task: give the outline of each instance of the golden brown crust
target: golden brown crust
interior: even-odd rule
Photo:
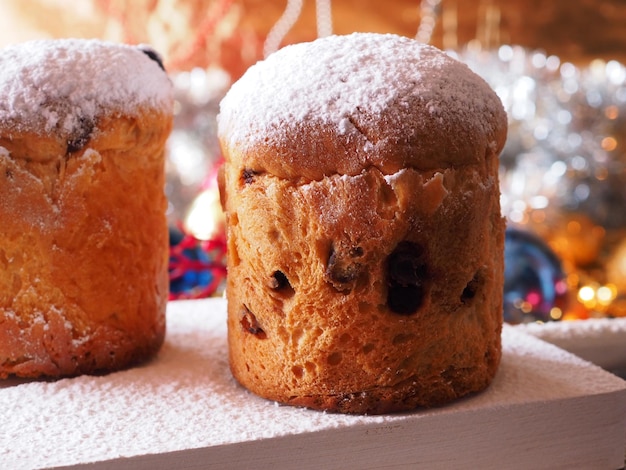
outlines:
[[[124,367],[150,357],[161,347],[165,331],[165,311],[168,289],[167,267],[168,249],[164,188],[164,145],[172,125],[172,115],[165,110],[138,109],[135,116],[102,115],[95,126],[96,131],[79,146],[68,147],[66,140],[34,132],[0,129],[0,160],[0,348],[0,378],[13,374],[24,377],[48,376],[53,377],[106,372]]]
[[[376,167],[385,174],[392,174],[403,168],[413,168],[424,171],[479,164],[486,158],[487,150],[498,155],[506,141],[507,119],[500,100],[484,81],[464,64],[431,47],[410,39],[390,35],[358,34],[329,37],[311,43],[288,46],[250,69],[231,89],[222,102],[219,118],[219,130],[230,152],[231,163],[258,173],[267,173],[290,180],[317,180],[334,174],[357,175],[365,168]]]
[[[358,175],[364,167],[374,166],[386,174],[392,174],[401,169],[411,167],[425,171],[467,165],[478,165],[485,157],[485,150],[492,145],[494,153],[499,154],[505,143],[507,131],[504,110],[492,118],[501,124],[488,135],[458,119],[449,119],[442,127],[435,117],[427,113],[426,104],[419,100],[407,105],[415,115],[405,114],[392,115],[402,109],[393,105],[381,116],[356,115],[352,119],[359,132],[355,135],[338,135],[335,126],[313,120],[302,122],[285,121],[281,126],[283,132],[275,134],[286,139],[270,139],[256,146],[253,151],[238,152],[235,145],[232,154],[233,162],[238,158],[237,165],[258,173],[267,173],[288,179],[318,180],[333,174]],[[406,135],[406,127],[411,129],[413,135]],[[432,119],[426,120],[420,118],[425,115]],[[292,141],[290,136],[301,136]]]
[[[244,187],[229,192],[229,256],[228,297],[230,360],[234,376],[253,392],[273,400],[342,412],[375,413],[439,404],[466,393],[483,390],[495,373],[500,355],[499,333],[501,328],[503,223],[498,211],[498,193],[491,184],[482,186],[482,179],[474,170],[448,170],[427,180],[413,169],[399,173],[390,185],[378,170],[370,170],[351,178],[337,176],[300,186],[270,176],[259,177]],[[390,255],[407,241],[419,249],[418,262],[424,265],[420,306],[408,314],[394,312],[390,305]],[[456,194],[471,194],[471,204],[460,198]]]
[[[499,211],[498,156],[506,135],[506,117],[500,105],[466,122],[430,119],[433,113],[419,101],[388,101],[379,121],[358,122],[359,133],[377,145],[378,154],[359,141],[347,141],[344,134],[314,120],[284,124],[290,129],[299,128],[296,137],[288,132],[254,138],[255,145],[232,138],[234,121],[226,119],[220,136],[226,160],[221,183],[228,227],[228,337],[231,369],[235,378],[252,392],[278,402],[338,412],[375,414],[437,405],[486,388],[496,373],[501,353],[504,222]],[[399,118],[428,124],[412,137],[400,138],[395,124]]]

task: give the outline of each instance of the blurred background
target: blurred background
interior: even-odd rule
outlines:
[[[161,51],[170,67],[183,70],[197,67],[220,66],[236,78],[250,65],[262,57],[263,43],[289,4],[301,3],[301,13],[280,44],[312,40],[317,37],[317,7],[319,3],[331,3],[332,33],[345,34],[356,31],[386,32],[415,37],[422,18],[432,5],[437,10],[432,29],[432,44],[441,48],[460,48],[477,38],[487,47],[503,44],[515,44],[581,64],[597,58],[626,61],[626,4],[623,0],[447,0],[436,1],[402,0],[335,0],[331,2],[271,0],[3,0],[0,6],[0,45],[34,38],[57,37],[95,37],[118,41],[151,43]]]
[[[509,137],[501,158],[502,210],[508,221],[506,248],[505,320],[511,323],[546,322],[595,318],[626,317],[626,56],[626,0],[614,0],[319,0],[3,0],[0,4],[0,46],[31,39],[71,37],[96,38],[129,43],[148,43],[162,54],[176,91],[176,126],[168,144],[167,166],[171,251],[171,299],[220,295],[225,274],[223,221],[214,175],[221,158],[214,128],[219,102],[230,85],[251,65],[282,46],[327,35],[365,31],[400,34],[436,45],[468,64],[496,90],[509,114]]]

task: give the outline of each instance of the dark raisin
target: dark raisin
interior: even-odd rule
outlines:
[[[461,295],[461,303],[467,304],[475,297],[478,291],[484,283],[482,275],[478,271],[474,276],[472,280],[467,284],[463,291]]]
[[[67,142],[66,154],[70,154],[78,151],[85,147],[89,141],[94,128],[94,124],[90,121],[86,119],[81,118],[79,121],[79,126],[75,130],[72,137]]]
[[[363,256],[363,252],[364,254],[362,247],[356,246],[357,247],[352,247],[349,251],[349,255],[354,258]]]
[[[281,271],[277,269],[272,275],[269,282],[269,286],[272,290],[281,291],[293,292],[293,289],[288,279],[285,274]]]
[[[259,324],[254,314],[244,305],[242,312],[242,316],[240,322],[244,330],[260,339],[266,339],[266,334]]]
[[[363,250],[359,247],[352,247],[347,250],[345,254],[331,246],[331,249],[326,268],[325,273],[326,280],[332,284],[334,288],[341,292],[347,293],[352,290],[355,282],[359,276],[362,270],[362,264],[353,260],[363,255]]]
[[[401,286],[396,284],[390,286],[388,292],[388,297],[387,301],[389,307],[393,312],[404,315],[409,315],[414,313],[422,305],[424,294],[424,289],[418,285]]]
[[[420,307],[424,301],[428,276],[428,271],[422,247],[414,243],[408,242],[401,242],[389,256],[387,262],[387,282],[388,286],[387,303],[389,307],[393,312],[404,315],[414,314]]]
[[[165,68],[161,57],[160,54],[153,49],[148,46],[144,45],[142,45],[138,48],[151,59],[157,63],[160,68],[165,72]]]
[[[268,285],[269,288],[278,293],[284,298],[288,298],[292,297],[295,293],[295,291],[288,279],[286,275],[282,271],[278,270],[272,274],[269,280]]]
[[[252,184],[254,181],[254,177],[259,173],[255,171],[247,168],[242,171],[241,177],[242,181],[246,184]]]
[[[68,154],[76,152],[83,148],[86,144],[88,140],[88,137],[79,137],[79,138],[68,141],[66,153]]]
[[[426,267],[422,259],[423,250],[419,245],[408,242],[401,242],[391,254],[388,259],[388,270],[389,276],[392,281],[401,285],[408,285],[420,283],[425,276]]]

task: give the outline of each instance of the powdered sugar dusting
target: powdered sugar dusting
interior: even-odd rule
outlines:
[[[296,122],[314,121],[333,126],[338,134],[347,138],[360,132],[353,123],[356,115],[367,116],[374,120],[380,117],[392,107],[401,112],[410,108],[415,100],[419,100],[432,120],[461,119],[478,123],[480,135],[489,136],[494,134],[492,126],[500,124],[492,118],[502,112],[502,105],[487,84],[466,66],[435,48],[401,36],[370,33],[355,33],[345,36],[331,36],[312,42],[287,46],[252,67],[231,88],[223,100],[218,118],[220,135],[228,137],[230,145],[244,148],[275,139],[289,138]],[[375,151],[375,146],[368,146],[363,151]]]
[[[0,381],[0,406],[5,412],[0,415],[0,461],[5,469],[45,468],[93,463],[99,468],[114,467],[116,463],[102,463],[113,459],[126,458],[118,465],[126,467],[186,468],[211,462],[217,467],[223,446],[234,446],[233,453],[247,454],[255,469],[278,459],[274,454],[284,448],[276,437],[305,435],[334,430],[364,435],[363,448],[375,448],[381,436],[395,431],[402,440],[407,424],[425,436],[433,429],[447,429],[456,422],[453,417],[468,415],[476,427],[489,426],[500,412],[527,405],[551,402],[553,407],[572,399],[580,400],[624,390],[622,380],[557,348],[505,325],[503,332],[503,361],[494,382],[482,393],[440,408],[387,416],[355,416],[326,413],[283,406],[258,398],[237,385],[228,368],[226,329],[226,303],[224,299],[171,302],[168,306],[168,334],[162,350],[153,361],[143,366],[98,377],[85,376],[55,381]],[[250,450],[253,443],[269,449],[262,461]],[[327,449],[322,436],[306,441]],[[202,454],[166,454],[192,449]],[[453,444],[447,433],[433,437]],[[148,460],[140,461],[137,456],[147,456]],[[356,448],[346,448],[346,455]]]
[[[48,133],[54,130],[68,136],[85,121],[91,122],[104,111],[134,115],[140,105],[158,108],[167,108],[172,106],[172,88],[168,77],[155,61],[151,59],[138,47],[95,40],[62,39],[58,40],[37,40],[9,46],[0,50],[0,120],[20,130],[36,131]]]

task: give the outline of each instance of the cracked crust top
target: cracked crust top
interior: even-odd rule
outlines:
[[[477,163],[484,159],[485,148],[498,155],[506,139],[506,115],[500,100],[487,83],[463,64],[435,48],[404,37],[369,33],[355,33],[347,36],[332,36],[312,42],[287,46],[249,69],[230,90],[222,102],[218,119],[220,136],[228,136],[225,145],[234,150],[230,156],[241,159],[240,165],[257,173],[269,173],[281,178],[315,180],[333,174],[355,175],[372,165],[388,175],[408,166],[420,170],[439,169]]]
[[[84,39],[58,39],[54,40],[35,40],[11,45],[0,50],[0,131],[4,137],[30,132],[56,139],[66,145],[70,151],[80,148],[93,133],[98,119],[104,114],[118,114],[137,117],[146,109],[159,113],[170,113],[173,103],[172,86],[167,74],[163,72],[159,56],[149,48]]]

